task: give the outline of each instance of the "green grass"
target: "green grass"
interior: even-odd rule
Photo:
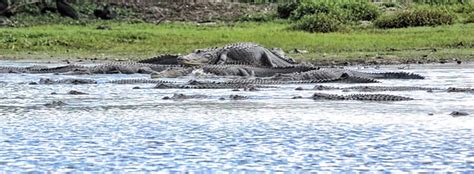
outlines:
[[[295,48],[309,50],[309,54],[295,56],[300,58],[317,60],[324,59],[334,59],[338,60],[367,58],[378,55],[392,55],[404,58],[416,58],[423,57],[427,54],[434,58],[455,58],[472,59],[474,55],[474,24],[459,24],[447,26],[431,27],[422,27],[384,30],[380,29],[356,29],[358,30],[332,33],[311,33],[289,30],[289,24],[284,22],[260,23],[247,23],[225,24],[214,26],[199,26],[192,24],[175,23],[158,25],[142,23],[136,24],[129,24],[114,22],[96,23],[84,25],[46,25],[18,28],[0,28],[0,55],[5,58],[29,59],[48,58],[88,58],[131,59],[144,58],[165,53],[188,53],[194,49],[224,45],[230,43],[247,41],[256,42],[267,47],[280,47],[287,51]],[[96,25],[110,25],[113,30],[96,30]],[[436,48],[438,52],[429,52],[430,48]]]

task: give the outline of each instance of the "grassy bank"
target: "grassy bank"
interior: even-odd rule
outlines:
[[[197,48],[213,47],[235,42],[249,41],[259,43],[267,47],[282,47],[286,52],[294,48],[308,50],[309,54],[293,55],[299,58],[315,60],[323,60],[369,59],[376,56],[399,59],[445,59],[456,58],[468,60],[474,59],[474,24],[458,24],[446,26],[393,29],[360,29],[331,33],[311,33],[289,30],[289,24],[284,22],[256,23],[243,23],[209,26],[200,26],[192,24],[182,24],[176,23],[155,25],[143,23],[131,24],[109,22],[107,23],[102,22],[83,25],[44,25],[20,28],[0,28],[0,55],[4,58],[20,59],[55,58],[80,58],[139,59],[165,53],[187,53]],[[97,25],[109,25],[113,30],[96,30]]]

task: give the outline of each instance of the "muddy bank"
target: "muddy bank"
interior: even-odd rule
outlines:
[[[359,65],[364,66],[387,65],[391,65],[414,64],[428,64],[437,63],[442,64],[451,63],[462,64],[471,62],[457,59],[456,58],[450,59],[439,59],[435,58],[415,59],[417,58],[411,59],[402,58],[394,59],[385,59],[382,57],[374,57],[376,58],[366,59],[344,60],[312,60],[306,61],[315,65],[324,66],[344,66]]]
[[[308,62],[317,66],[368,66],[391,65],[401,65],[402,68],[404,65],[429,64],[469,64],[474,63],[469,60],[447,59],[438,59],[434,58],[426,59],[405,59],[401,58],[397,59],[390,59],[375,58],[371,59],[360,59],[338,60],[333,60],[329,59],[325,60],[309,60],[295,59],[299,62]],[[22,59],[7,57],[0,56],[0,60],[12,60],[16,62],[30,62],[53,63],[64,63],[68,64],[81,63],[103,63],[121,61],[137,61],[144,60],[147,58],[133,60],[125,59],[101,58],[62,58],[40,59]]]
[[[143,13],[144,20],[149,21],[157,20],[170,21],[204,22],[230,21],[234,21],[245,15],[254,13],[259,12],[269,12],[273,11],[277,7],[274,5],[256,5],[241,3],[200,3],[196,4],[190,3],[162,3],[160,4],[154,5],[146,7],[134,6],[129,6]]]

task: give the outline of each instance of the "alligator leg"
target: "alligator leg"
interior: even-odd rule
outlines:
[[[260,60],[262,65],[267,65],[271,67],[275,67],[274,64],[268,54],[264,53],[261,57],[261,58]]]
[[[227,55],[228,52],[226,51],[224,52],[221,54],[220,54],[218,59],[216,63],[217,64],[225,64],[226,61],[228,56]]]
[[[238,68],[239,74],[242,76],[246,76],[247,77],[252,75],[250,74],[249,73],[246,69],[242,68]]]

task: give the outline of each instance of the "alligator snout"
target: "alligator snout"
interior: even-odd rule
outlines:
[[[184,56],[180,56],[177,58],[177,62],[180,64],[187,65],[201,65],[207,62],[208,61],[204,61],[206,60],[199,57],[197,59],[196,56],[190,55],[186,55]]]
[[[177,58],[177,62],[180,64],[184,63],[185,62],[190,61],[184,56],[180,56]]]

